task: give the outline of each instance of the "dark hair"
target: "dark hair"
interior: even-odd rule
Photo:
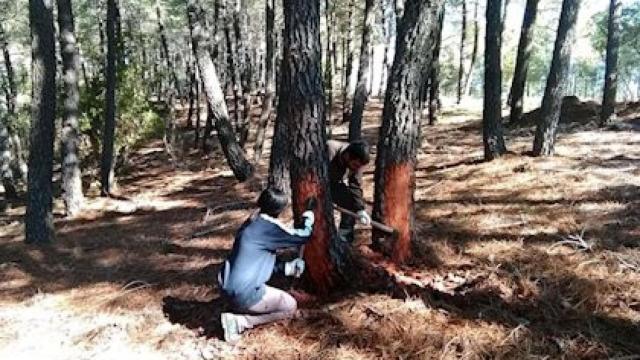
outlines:
[[[286,207],[288,203],[288,196],[281,191],[276,189],[269,188],[262,191],[257,201],[257,205],[260,209],[260,213],[264,213],[272,217],[278,217],[280,214]]]
[[[369,145],[363,140],[357,140],[350,142],[345,151],[352,158],[357,159],[361,161],[366,164],[370,162]]]

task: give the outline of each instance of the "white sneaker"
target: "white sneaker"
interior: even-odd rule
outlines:
[[[235,314],[229,313],[221,313],[221,322],[224,332],[224,338],[227,343],[234,344],[238,342],[241,337],[241,333],[238,324],[237,319]]]

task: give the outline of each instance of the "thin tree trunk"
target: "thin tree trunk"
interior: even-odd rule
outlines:
[[[604,126],[616,119],[615,109],[617,89],[618,73],[617,65],[618,63],[618,52],[621,33],[619,20],[622,6],[619,0],[610,0],[609,16],[608,23],[607,51],[606,60],[605,85],[604,84],[602,107],[600,119],[600,125]]]
[[[72,8],[70,0],[57,0],[59,34],[63,68],[64,96],[64,115],[61,144],[62,154],[62,179],[63,197],[67,215],[71,217],[77,215],[83,206],[84,198],[82,190],[81,172],[79,163],[80,159],[78,145],[80,141],[79,135],[79,87],[78,82],[80,66],[80,61],[76,41]]]
[[[332,42],[333,10],[330,4],[330,0],[325,0],[326,30],[327,39],[326,42],[326,56],[325,65],[324,80],[326,92],[327,120],[327,124],[332,124],[333,92],[333,67],[335,64],[333,60],[334,54],[332,51]]]
[[[445,5],[443,5],[438,16],[438,25],[436,29],[435,40],[436,43],[434,47],[433,61],[433,65],[430,72],[429,79],[429,125],[435,125],[438,120],[438,113],[441,107],[440,100],[440,60],[439,62],[442,40],[442,30],[444,25],[445,9]]]
[[[114,147],[117,105],[116,98],[117,77],[116,48],[116,31],[115,27],[116,7],[115,0],[107,0],[107,60],[106,71],[105,116],[103,136],[103,146],[101,166],[101,192],[103,196],[107,196],[111,194],[114,184]]]
[[[539,0],[527,0],[521,33],[519,42],[516,62],[512,84],[509,99],[509,104],[511,108],[510,117],[510,121],[512,124],[520,122],[523,113],[524,101],[523,96],[527,77],[529,62],[531,56],[532,48],[533,26],[535,22]]]
[[[189,23],[192,28],[191,31],[193,37],[192,41],[194,46],[198,68],[204,84],[204,88],[222,148],[228,163],[236,178],[242,182],[250,178],[253,174],[254,168],[247,160],[242,148],[237,141],[232,127],[229,122],[229,117],[224,97],[209,50],[210,46],[209,34],[203,23],[203,12],[197,0],[188,0],[188,11]]]
[[[349,127],[349,141],[357,140],[361,138],[362,119],[364,110],[368,97],[368,84],[370,60],[370,54],[369,50],[371,39],[371,34],[375,17],[374,0],[365,0],[364,19],[361,46],[360,51],[358,77],[353,103],[353,107]]]
[[[474,7],[474,16],[473,20],[474,34],[474,39],[471,57],[469,68],[465,78],[464,91],[464,96],[469,96],[473,79],[473,74],[477,58],[478,49],[479,41],[479,25],[478,16],[479,0],[475,0]]]
[[[190,60],[187,70],[187,78],[189,78],[189,105],[187,117],[186,122],[186,128],[189,130],[193,129],[193,125],[192,118],[194,113],[196,113],[195,104],[195,88],[196,84],[195,64]]]
[[[382,68],[382,73],[379,86],[378,93],[377,97],[382,97],[383,94],[386,88],[386,83],[390,66],[389,61],[389,52],[391,47],[392,37],[392,27],[395,23],[395,19],[393,19],[391,9],[391,0],[383,0],[383,3],[381,7],[382,17],[384,32],[384,50]]]
[[[575,28],[581,3],[582,0],[564,0],[563,3],[550,71],[548,78],[542,103],[540,118],[539,122],[537,126],[534,140],[533,151],[533,156],[551,156],[554,152],[554,146],[561,110],[562,102],[569,77],[569,73]]]
[[[457,104],[461,103],[463,92],[463,81],[465,70],[464,66],[465,56],[465,50],[467,31],[467,11],[466,0],[462,0],[462,19],[461,40],[459,50],[459,64],[457,84]]]
[[[398,30],[397,48],[386,92],[382,126],[381,125],[376,162],[374,204],[373,217],[397,230],[398,234],[393,249],[392,257],[395,262],[402,263],[412,255],[411,247],[415,238],[414,214],[415,167],[420,135],[420,123],[417,98],[423,73],[427,73],[432,64],[433,48],[435,44],[433,32],[437,31],[437,16],[443,4],[443,0],[407,0],[403,17]],[[379,242],[381,234],[374,230],[373,237],[374,245]]]
[[[268,184],[269,188],[273,188],[281,191],[288,195],[291,195],[290,180],[290,140],[288,126],[286,122],[284,110],[287,99],[287,94],[282,93],[282,86],[278,91],[277,113],[274,126],[274,133],[272,141],[271,151],[269,165]],[[278,73],[282,76],[282,70]]]
[[[195,88],[196,108],[195,114],[196,118],[195,123],[195,128],[194,149],[197,149],[199,145],[201,125],[201,111],[202,109],[200,100],[201,96],[201,88],[202,80],[196,72],[196,83],[194,84]],[[194,69],[197,73],[197,63],[195,63],[196,60],[194,59],[194,63],[195,69]]]
[[[239,31],[235,34],[239,45],[239,53],[242,72],[243,104],[243,113],[242,122],[239,128],[239,140],[240,146],[244,147],[249,136],[251,117],[252,93],[254,89],[253,73],[254,71],[251,56],[250,46],[247,40],[249,34],[248,27],[248,17],[246,0],[239,0],[238,20],[235,24],[240,26]]]
[[[8,88],[7,109],[10,114],[15,115],[16,111],[17,88],[15,80],[15,75],[10,55],[9,50],[7,35],[4,30],[2,23],[0,21],[0,45],[2,48],[3,55],[6,72],[7,73],[6,77],[8,84]]]
[[[5,190],[5,196],[6,200],[15,200],[17,197],[17,189],[16,189],[14,176],[11,167],[12,158],[11,153],[11,138],[8,129],[8,124],[4,123],[9,117],[0,117],[0,179]]]
[[[353,18],[354,14],[355,0],[348,0],[348,9],[347,13],[348,27],[346,42],[346,53],[345,78],[345,84],[343,96],[343,123],[351,121],[351,108],[349,101],[352,87],[351,83],[353,64],[353,59],[352,44],[354,29],[354,22]]]
[[[348,245],[339,239],[334,223],[332,206],[328,186],[328,157],[326,146],[324,89],[322,81],[320,31],[320,0],[299,1],[295,0],[284,0],[285,27],[282,90],[281,94],[286,98],[279,108],[284,114],[289,129],[291,162],[290,172],[294,214],[298,218],[305,209],[305,203],[312,197],[317,198],[316,220],[311,238],[305,247],[304,254],[310,279],[320,293],[326,294],[339,283],[343,275],[347,275],[350,268],[350,254]]]
[[[274,69],[275,65],[274,46],[276,34],[274,30],[275,16],[275,0],[265,0],[265,10],[266,24],[265,31],[266,45],[265,68],[265,96],[262,111],[259,122],[254,149],[254,163],[258,163],[262,155],[264,144],[265,136],[272,110],[275,97],[275,84]]]
[[[233,90],[234,110],[234,122],[233,127],[236,128],[239,126],[241,119],[240,103],[242,98],[241,71],[237,59],[238,59],[237,55],[238,51],[232,36],[232,27],[233,15],[228,13],[225,15],[224,29],[227,52],[227,57],[228,71],[231,77]]]
[[[483,125],[483,132],[484,154],[485,160],[489,161],[500,156],[507,152],[503,136],[501,109],[502,109],[501,96],[502,71],[501,68],[501,21],[500,16],[501,0],[488,0],[486,14],[487,24],[485,42],[485,67]]]
[[[501,14],[501,21],[500,19],[501,27],[501,33],[504,31],[507,14],[507,11],[510,0],[504,0]]]
[[[29,14],[32,44],[32,104],[29,159],[28,164],[28,174],[27,203],[25,221],[25,243],[42,244],[51,242],[55,239],[52,209],[53,144],[54,140],[54,125],[56,109],[56,61],[53,16],[53,3],[42,0],[29,0]]]

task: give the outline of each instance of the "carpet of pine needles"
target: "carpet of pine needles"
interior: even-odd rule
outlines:
[[[601,130],[586,110],[564,120],[556,148],[558,157],[537,159],[528,156],[534,130],[529,123],[505,129],[510,154],[489,164],[482,161],[481,112],[463,107],[445,107],[439,125],[425,128],[416,180],[417,256],[406,266],[393,269],[394,283],[348,291],[330,302],[308,305],[303,318],[266,326],[249,332],[236,347],[220,341],[219,313],[227,307],[219,299],[215,276],[232,243],[233,233],[247,215],[262,184],[258,179],[239,185],[226,166],[219,148],[207,156],[190,148],[190,137],[185,133],[176,147],[178,161],[171,161],[160,141],[147,144],[132,155],[119,181],[119,198],[97,198],[95,183],[89,188],[87,209],[75,219],[63,219],[61,203],[55,202],[57,238],[54,244],[42,248],[23,244],[23,206],[17,204],[0,215],[0,359],[16,358],[33,359],[201,359],[234,358],[261,359],[550,359],[640,359],[640,155],[640,105],[620,105],[620,120]],[[364,134],[374,145],[382,107],[377,100],[368,108]],[[370,231],[359,229],[357,253],[384,268],[385,260],[365,250]],[[366,174],[366,199],[372,200],[373,165]],[[345,125],[335,127],[334,136],[345,137]],[[267,153],[258,169],[265,175]]]

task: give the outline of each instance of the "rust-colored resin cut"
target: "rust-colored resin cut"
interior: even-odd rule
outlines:
[[[383,209],[384,222],[398,231],[398,235],[393,248],[392,258],[397,263],[403,263],[411,254],[411,233],[409,217],[412,205],[412,193],[413,185],[411,181],[413,169],[409,163],[403,163],[390,166],[386,169],[384,174]]]
[[[329,253],[329,249],[331,238],[331,231],[325,215],[325,191],[315,174],[311,173],[301,177],[293,184],[294,188],[294,194],[297,194],[296,199],[295,208],[298,214],[303,213],[306,201],[310,198],[315,196],[317,200],[315,211],[315,221],[311,238],[305,247],[304,254],[304,260],[306,261],[308,274],[313,284],[320,294],[327,294],[333,283],[333,265]]]

